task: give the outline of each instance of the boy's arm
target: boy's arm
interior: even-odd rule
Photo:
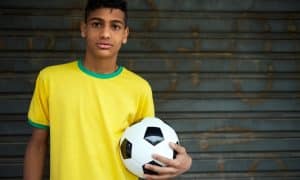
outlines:
[[[24,180],[41,180],[43,175],[44,166],[44,162],[48,147],[48,137],[49,131],[47,130],[34,128],[32,134],[32,135],[28,143],[25,154],[24,165]]]

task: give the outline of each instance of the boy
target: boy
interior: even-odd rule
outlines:
[[[50,139],[50,180],[91,180],[106,179],[125,180],[138,179],[134,175],[127,171],[123,165],[119,153],[119,140],[125,128],[147,116],[154,116],[154,110],[151,87],[145,80],[121,66],[117,66],[117,57],[122,44],[126,44],[129,31],[127,24],[127,5],[125,0],[89,0],[86,7],[85,21],[81,23],[81,35],[86,41],[86,51],[84,59],[71,62],[66,64],[47,67],[40,72],[36,81],[36,85],[28,113],[28,121],[34,128],[26,150],[24,166],[24,180],[41,180],[42,176],[44,161],[47,150],[48,135]],[[178,152],[176,159],[172,160],[154,154],[155,158],[165,163],[168,167],[161,167],[150,165],[145,167],[155,172],[159,175],[144,175],[148,179],[164,179],[174,177],[188,170],[191,165],[191,158],[180,145],[170,144],[173,149]]]

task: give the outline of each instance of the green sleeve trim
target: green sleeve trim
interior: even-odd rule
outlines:
[[[32,120],[28,119],[28,123],[32,126],[36,128],[48,130],[49,128],[49,126],[44,125],[37,123],[33,122]]]

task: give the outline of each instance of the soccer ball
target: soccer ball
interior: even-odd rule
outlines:
[[[127,169],[133,173],[143,179],[144,173],[149,174],[157,174],[152,171],[144,168],[145,164],[151,164],[161,166],[166,166],[163,163],[153,159],[152,156],[154,154],[158,154],[166,157],[173,160],[176,156],[176,152],[169,146],[169,142],[179,143],[178,137],[175,131],[168,125],[161,120],[155,117],[147,117],[141,121],[127,128],[123,134],[120,140],[120,150],[121,158],[123,162]]]

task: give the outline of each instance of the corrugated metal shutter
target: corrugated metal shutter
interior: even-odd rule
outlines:
[[[129,0],[130,14],[131,38],[128,44],[124,47],[120,56],[120,62],[149,80],[153,88],[156,103],[157,115],[171,124],[179,133],[181,142],[193,156],[193,165],[190,171],[180,178],[185,179],[250,179],[295,180],[300,178],[300,60],[300,11],[300,1],[293,0],[163,0]],[[30,129],[26,123],[26,114],[34,85],[34,81],[39,70],[48,65],[69,61],[82,56],[84,44],[80,37],[78,28],[83,12],[85,1],[75,0],[55,0],[49,1],[27,0],[1,0],[0,5],[0,159],[0,179],[22,179],[23,156]]]

